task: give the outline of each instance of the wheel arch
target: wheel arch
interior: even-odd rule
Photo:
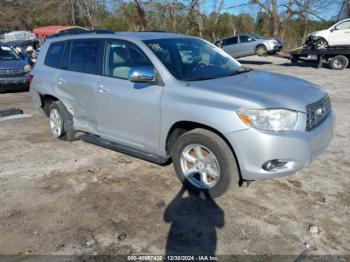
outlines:
[[[326,38],[322,36],[318,36],[313,42],[314,45],[316,45],[318,41],[324,40],[327,44],[329,48],[329,42]]]
[[[321,36],[317,36],[317,39],[316,37],[315,41],[322,40],[326,41],[328,44],[328,41],[324,38],[326,37]]]
[[[210,131],[222,138],[229,147],[236,160],[237,166],[239,173],[240,178],[242,179],[240,164],[236,154],[235,150],[227,138],[223,133],[216,129],[207,125],[198,122],[188,121],[178,121],[171,126],[167,133],[165,146],[165,150],[168,155],[171,156],[172,147],[173,147],[177,139],[182,135],[187,132],[197,128],[202,128]]]
[[[267,49],[268,48],[266,44],[264,43],[258,43],[255,48],[256,49],[261,46],[265,47]]]
[[[56,97],[52,95],[46,94],[39,94],[41,102],[41,107],[46,115],[48,116],[48,111],[47,111],[49,106],[51,102],[58,101],[60,100]]]

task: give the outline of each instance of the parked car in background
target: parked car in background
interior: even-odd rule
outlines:
[[[3,43],[9,46],[13,49],[17,49],[19,48],[21,52],[24,52],[27,48],[31,46],[34,50],[38,50],[40,47],[39,41],[36,39],[33,39],[29,40],[25,40],[7,41]]]
[[[59,139],[76,140],[78,131],[86,133],[79,137],[86,141],[151,161],[164,164],[172,161],[178,178],[191,190],[208,192],[212,197],[220,196],[228,190],[234,190],[242,180],[259,180],[294,174],[317,157],[327,146],[332,138],[335,118],[327,93],[311,83],[291,76],[248,69],[242,66],[233,58],[221,49],[210,43],[199,38],[176,34],[153,32],[125,32],[117,33],[90,34],[50,38],[43,45],[36,64],[31,74],[31,93],[34,106],[49,117],[49,124],[52,134]]]
[[[4,39],[4,35],[6,32],[0,30],[0,41],[1,43]]]
[[[244,34],[240,35],[237,35],[225,38],[214,43],[221,48],[230,55],[235,58],[253,55],[257,55],[261,56],[263,55],[276,53],[276,52],[281,50],[283,46],[282,42],[280,40],[272,38],[264,38],[256,34]]]
[[[21,90],[28,89],[29,85],[28,84],[28,77],[31,70],[31,66],[24,61],[11,47],[4,45],[0,45],[0,92],[2,91],[17,90]]]
[[[339,22],[327,29],[311,33],[308,37],[305,44],[308,46],[312,46],[319,50],[323,50],[329,47],[334,47],[345,46],[350,47],[350,19],[346,19]]]
[[[23,40],[21,41],[35,39],[35,34],[31,33],[33,32],[23,31],[11,31],[13,32],[5,33],[3,37],[4,39],[4,41],[12,41]]]

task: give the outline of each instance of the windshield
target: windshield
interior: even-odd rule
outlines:
[[[0,46],[0,60],[19,60],[19,58],[17,54],[9,47],[5,46]]]
[[[242,67],[231,57],[216,47],[202,40],[195,38],[170,38],[166,39],[146,40],[145,43],[162,62],[175,78],[184,81],[191,81],[211,79],[225,77],[244,72],[248,70]]]

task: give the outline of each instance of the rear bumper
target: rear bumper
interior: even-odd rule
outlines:
[[[252,128],[229,134],[228,138],[235,151],[240,167],[242,178],[248,180],[256,180],[267,179],[294,174],[310,163],[322,153],[324,149],[328,146],[332,139],[335,122],[335,116],[332,111],[328,116],[318,127],[311,131],[266,132]],[[266,171],[263,167],[264,163],[276,159],[288,162],[285,166],[274,169],[271,171]]]
[[[29,83],[27,75],[22,75],[24,76],[10,77],[4,77],[0,78],[0,91],[15,90],[27,88],[29,87]]]

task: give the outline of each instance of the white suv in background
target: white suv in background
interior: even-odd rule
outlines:
[[[314,32],[310,34],[306,43],[308,45],[313,45],[318,50],[326,49],[327,47],[344,46],[350,46],[350,19],[346,19],[337,23],[329,28],[325,30],[319,31]]]

